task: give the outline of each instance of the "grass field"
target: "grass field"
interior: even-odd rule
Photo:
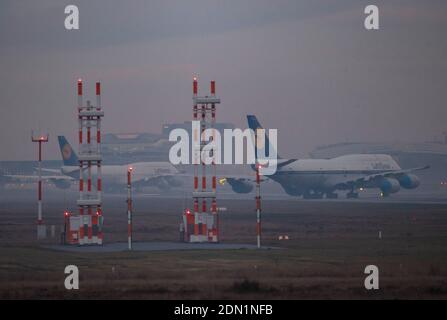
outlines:
[[[283,248],[279,250],[206,250],[152,252],[82,253],[59,252],[42,248],[35,240],[35,204],[32,200],[20,202],[1,201],[0,209],[0,299],[97,298],[128,299],[308,299],[320,298],[337,299],[343,298],[378,299],[447,298],[447,205],[350,202],[300,201],[265,201],[263,216],[263,244]],[[183,199],[142,198],[135,200],[134,241],[177,241],[179,217]],[[236,243],[255,243],[255,217],[252,200],[227,201],[219,203],[228,209],[221,214],[221,242]],[[114,197],[108,200],[103,212],[106,218],[105,233],[107,242],[126,241],[127,230],[124,199]],[[364,287],[364,268],[370,264],[378,265],[380,272],[380,289],[368,291]],[[64,267],[70,264],[78,266],[80,273],[80,290],[66,290],[64,286]],[[62,220],[62,200],[55,200],[46,204],[46,224],[60,224]],[[279,241],[277,236],[286,234],[291,238],[287,241]],[[59,239],[47,239],[44,244],[56,243]],[[382,240],[377,236],[382,231]]]

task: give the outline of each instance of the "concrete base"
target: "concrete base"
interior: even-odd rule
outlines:
[[[37,225],[37,239],[39,240],[48,238],[47,237],[47,230],[46,225],[42,224],[38,224],[40,225]]]
[[[195,243],[173,242],[134,242],[132,245],[132,251],[158,251],[181,250],[231,250],[250,249],[248,250],[258,249],[256,245],[246,244],[216,243]],[[44,246],[45,248],[59,251],[76,252],[117,252],[128,251],[128,242],[123,242],[119,243],[110,243],[99,246],[91,245],[93,246],[59,245],[52,245]],[[259,250],[273,249],[279,249],[281,248],[264,246]]]

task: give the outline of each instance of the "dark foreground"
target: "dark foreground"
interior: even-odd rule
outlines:
[[[217,250],[179,250],[140,252],[67,252],[52,250],[43,247],[58,243],[63,210],[74,202],[63,197],[48,200],[44,210],[47,224],[58,225],[56,238],[39,243],[35,241],[35,203],[33,199],[19,201],[16,197],[4,197],[0,203],[0,299],[93,298],[134,299],[271,299],[353,298],[370,299],[447,298],[447,204],[420,204],[313,201],[273,200],[264,202],[263,223],[263,245],[284,248],[277,250],[255,250],[239,249]],[[178,238],[178,222],[184,199],[175,199],[142,197],[135,199],[134,230],[136,242],[175,242]],[[224,200],[218,205],[228,210],[221,213],[221,243],[255,244],[255,215],[252,200]],[[106,198],[104,211],[106,243],[127,241],[126,206],[124,197],[115,196]],[[364,288],[364,268],[369,264],[378,265],[380,272],[380,289],[369,291]],[[68,291],[64,286],[64,267],[69,264],[78,266],[80,273],[80,289]],[[291,240],[278,240],[279,235],[288,235]]]

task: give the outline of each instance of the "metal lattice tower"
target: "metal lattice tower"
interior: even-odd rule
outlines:
[[[79,79],[77,84],[78,94],[78,111],[79,133],[79,170],[80,174],[79,181],[79,191],[80,195],[77,204],[79,208],[80,219],[79,240],[79,244],[102,244],[103,239],[102,228],[102,199],[101,152],[101,118],[105,115],[101,108],[101,89],[99,81],[96,84],[96,106],[92,106],[89,100],[84,107],[83,104],[83,81]],[[95,167],[97,177],[95,191],[92,187],[93,173],[91,168]],[[87,173],[87,190],[84,189],[85,181],[85,173]],[[96,139],[92,134],[96,133]]]
[[[207,165],[200,156],[207,142],[204,136],[205,129],[212,129],[212,140],[215,141],[216,135],[215,129],[216,115],[216,105],[220,104],[220,100],[215,94],[215,82],[211,80],[210,89],[210,96],[198,96],[198,85],[197,78],[193,78],[193,121],[200,121],[200,128],[193,128],[193,152],[194,174],[194,190],[193,194],[194,210],[194,233],[190,238],[191,242],[219,242],[219,222],[217,210],[216,193],[216,153],[212,151],[212,161],[211,165]],[[210,168],[211,189],[207,183],[207,168]],[[199,178],[201,178],[201,186],[199,186]],[[200,164],[201,170],[198,169]]]

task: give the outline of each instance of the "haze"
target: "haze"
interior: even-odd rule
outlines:
[[[30,141],[31,128],[50,133],[50,143],[45,146],[45,159],[59,159],[56,135],[64,134],[75,144],[77,131],[75,82],[80,77],[84,79],[86,95],[94,101],[94,82],[100,80],[103,86],[104,132],[160,132],[163,122],[181,122],[192,119],[191,80],[197,73],[202,93],[208,93],[210,80],[216,80],[217,93],[222,100],[217,119],[246,129],[246,114],[255,114],[265,127],[278,129],[279,153],[284,157],[304,156],[316,146],[344,141],[424,141],[444,132],[447,113],[445,104],[447,57],[447,3],[443,1],[294,1],[245,0],[239,1],[145,1],[141,0],[117,1],[11,1],[0,2],[0,111],[0,160],[35,160],[36,148]],[[380,10],[380,31],[366,31],[363,25],[365,15],[363,11],[367,4],[376,4]],[[64,7],[69,4],[78,5],[80,12],[80,30],[68,31],[64,28]]]

